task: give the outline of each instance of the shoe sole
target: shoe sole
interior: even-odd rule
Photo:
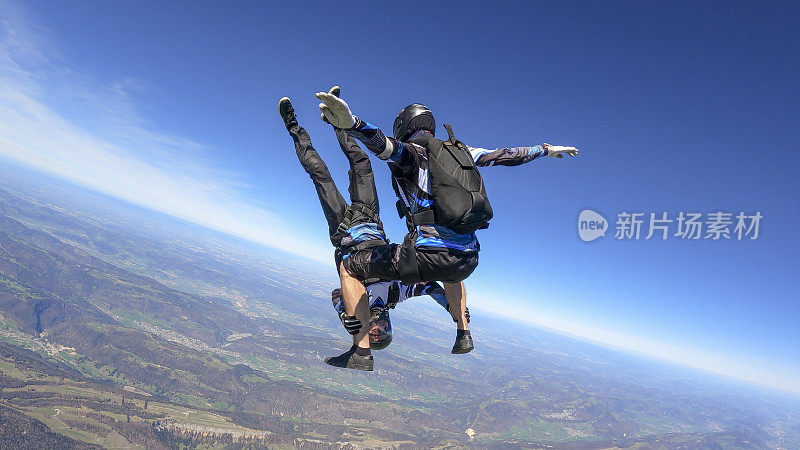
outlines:
[[[325,360],[325,363],[333,367],[339,368],[352,369],[364,371],[373,371],[373,366],[359,365],[353,365],[345,367],[337,366],[332,364],[327,361],[329,360]]]
[[[453,348],[451,352],[453,354],[463,354],[471,352],[474,348],[474,346],[469,346],[471,347],[457,348]]]

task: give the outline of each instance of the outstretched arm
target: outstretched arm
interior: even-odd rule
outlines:
[[[578,154],[578,149],[573,147],[555,146],[548,144],[542,144],[531,147],[500,148],[493,150],[472,147],[468,147],[473,159],[477,166],[492,166],[497,165],[510,166],[514,166],[527,163],[541,157],[548,156],[562,158],[565,153],[570,156],[574,156]]]
[[[472,147],[467,147],[471,155],[477,166],[493,166],[497,165],[508,166],[514,166],[524,164],[546,155],[546,150],[540,145],[532,147],[524,147],[500,148],[492,150]]]
[[[354,115],[345,101],[331,94],[320,92],[315,95],[323,102],[319,106],[323,114],[333,125],[346,130],[364,143],[367,148],[379,158],[387,161],[394,170],[413,170],[416,166],[418,155],[412,144],[405,144],[387,136],[378,128]],[[529,162],[541,156],[548,156],[561,158],[565,155],[574,156],[578,154],[578,148],[563,146],[556,146],[545,143],[532,147],[503,148],[492,150],[477,148],[468,148],[477,166],[500,165],[512,166]]]

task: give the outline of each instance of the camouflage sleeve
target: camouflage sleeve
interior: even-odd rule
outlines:
[[[344,312],[344,306],[342,300],[341,289],[336,287],[331,293],[332,302],[334,310],[338,313]]]
[[[343,325],[345,325],[345,319],[346,315],[343,302],[340,288],[335,288],[331,293],[333,307]]]
[[[508,166],[514,166],[524,164],[546,155],[546,150],[540,145],[530,147],[524,147],[502,148],[491,150],[473,147],[468,148],[477,166],[493,166],[497,165]]]
[[[449,308],[444,289],[439,283],[434,281],[435,282],[429,282],[427,287],[425,293],[430,296],[440,305],[445,308],[449,313]]]
[[[410,294],[409,297],[413,297],[427,295],[431,296],[435,301],[446,309],[448,308],[447,302],[444,289],[439,283],[435,281],[423,282],[415,284],[409,287]]]

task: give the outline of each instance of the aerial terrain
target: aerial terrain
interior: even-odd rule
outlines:
[[[377,354],[374,374],[329,368],[321,361],[348,346],[348,339],[330,305],[330,291],[336,284],[334,269],[182,221],[4,163],[0,165],[0,447],[31,448],[139,447],[143,448],[273,446],[324,448],[472,446],[476,447],[643,448],[800,448],[800,401],[797,396],[627,353],[494,316],[478,308],[471,311],[476,350],[466,355],[450,355],[455,326],[448,315],[428,297],[413,299],[393,309],[394,343]]]

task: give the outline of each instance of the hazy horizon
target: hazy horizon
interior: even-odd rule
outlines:
[[[634,343],[638,338],[606,330],[566,325],[568,319],[562,318],[558,320],[535,319],[529,315],[520,316],[518,312],[497,310],[479,303],[475,305],[471,304],[473,312],[483,313],[500,320],[508,320],[522,326],[531,327],[607,349],[626,355],[671,364],[677,367],[714,377],[719,377],[718,380],[735,380],[749,384],[753,388],[765,388],[775,393],[791,393],[794,400],[800,401],[800,390],[794,386],[777,383],[772,384],[767,381],[730,373],[713,366],[704,366],[690,363],[675,357],[650,351]],[[285,252],[254,241],[249,241],[270,250],[275,250],[309,262],[325,276],[326,267],[315,260]],[[92,190],[63,178],[53,177],[48,182],[57,180],[77,189],[85,189],[89,192],[102,195],[105,202],[116,198],[95,190]],[[171,220],[194,225],[198,224],[146,207],[137,213],[145,212],[159,214]],[[200,225],[204,229],[230,237],[247,240],[238,236]],[[328,274],[333,286],[337,279],[333,270],[329,268]],[[141,207],[137,204],[124,200],[123,208]],[[16,166],[16,161],[9,161],[0,156],[0,161],[6,165]],[[32,167],[24,167],[23,169],[50,176]],[[479,343],[482,336],[476,334],[476,339]],[[715,361],[720,361],[720,356],[713,356]],[[672,348],[672,354],[674,356],[676,349]],[[438,307],[430,306],[433,310]],[[162,223],[161,226],[169,226]]]

